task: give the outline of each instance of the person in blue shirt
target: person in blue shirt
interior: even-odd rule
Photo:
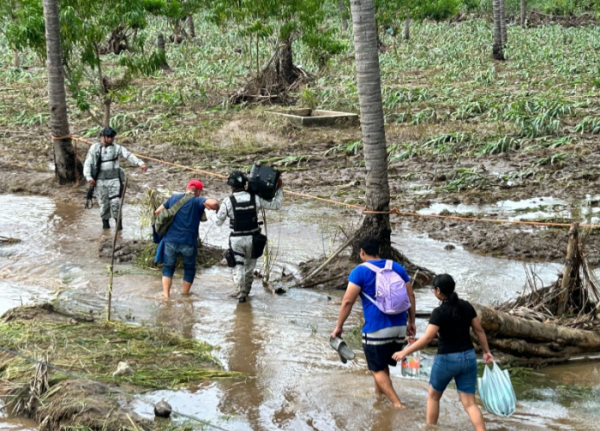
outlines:
[[[397,362],[392,357],[398,348],[402,348],[406,336],[414,336],[416,332],[415,321],[415,298],[410,279],[406,271],[400,264],[393,262],[392,270],[398,274],[405,282],[411,305],[408,311],[393,315],[385,314],[373,303],[364,296],[364,293],[375,299],[376,287],[376,273],[362,264],[358,266],[350,273],[348,286],[342,302],[336,327],[331,337],[341,337],[344,323],[348,317],[357,298],[361,296],[364,318],[365,322],[362,331],[362,343],[368,367],[374,377],[376,394],[385,394],[396,408],[404,408],[394,388],[390,376],[389,365],[396,366]],[[386,260],[379,257],[379,242],[377,238],[369,236],[359,242],[361,260],[372,264],[380,268],[385,267]]]
[[[155,214],[170,208],[187,194],[193,194],[193,198],[183,204],[175,216],[159,245],[155,262],[163,262],[162,277],[163,294],[165,298],[169,298],[177,257],[182,256],[184,272],[182,287],[183,294],[189,294],[196,273],[196,260],[198,249],[198,240],[199,224],[206,209],[218,211],[219,205],[216,200],[199,197],[204,185],[198,180],[192,180],[187,184],[186,192],[173,195],[156,210]]]

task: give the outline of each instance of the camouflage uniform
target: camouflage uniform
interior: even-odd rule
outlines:
[[[252,235],[251,234],[239,236],[230,235],[230,239],[231,249],[234,251],[237,264],[233,269],[233,277],[236,288],[237,298],[244,298],[248,296],[252,286],[257,259],[251,258],[252,252]],[[268,201],[256,196],[256,211],[258,212],[261,208],[277,210],[281,208],[283,200],[283,191],[279,189],[273,199]],[[230,197],[227,197],[221,205],[216,217],[216,225],[221,226],[228,216],[232,222],[234,218],[234,212]],[[239,203],[245,203],[250,201],[252,195],[245,191],[234,193],[235,200]],[[231,234],[234,234],[235,230],[231,229]]]
[[[98,143],[92,146],[88,152],[84,166],[84,175],[88,182],[96,176],[96,195],[100,208],[100,213],[102,220],[108,221],[111,217],[116,220],[119,213],[121,184],[124,179],[124,172],[119,166],[119,157],[123,157],[131,163],[141,166],[145,164],[125,148],[117,144],[105,145]]]

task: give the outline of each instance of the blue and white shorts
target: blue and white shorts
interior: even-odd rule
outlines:
[[[376,372],[385,370],[389,366],[396,366],[398,362],[392,359],[392,355],[396,352],[402,350],[405,340],[407,327],[405,326],[393,326],[369,333],[362,333],[362,344],[365,354],[369,370]]]

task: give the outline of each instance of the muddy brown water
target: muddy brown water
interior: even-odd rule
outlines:
[[[341,292],[293,289],[282,295],[273,295],[256,281],[248,304],[239,305],[228,296],[233,290],[229,268],[218,266],[199,270],[190,298],[179,295],[181,273],[176,275],[174,296],[169,302],[162,301],[159,272],[142,270],[130,264],[117,264],[114,295],[114,313],[120,320],[168,326],[181,333],[220,347],[214,352],[226,368],[247,373],[248,379],[208,382],[192,388],[158,391],[140,396],[134,403],[138,414],[153,417],[148,401],[166,400],[177,410],[194,415],[228,430],[389,430],[424,429],[427,378],[407,379],[396,369],[392,370],[393,382],[408,410],[396,411],[384,400],[376,399],[356,333],[363,321],[358,303],[346,324],[347,339],[358,354],[355,362],[343,365],[329,346],[328,337],[335,324]],[[103,311],[107,282],[107,261],[98,258],[98,242],[111,234],[102,232],[97,208],[86,211],[81,207],[57,202],[43,197],[0,195],[0,235],[20,238],[21,243],[0,247],[0,313],[19,304],[45,300],[58,295],[62,307],[75,311]],[[485,413],[489,430],[595,429],[600,415],[597,408],[600,397],[600,367],[592,363],[548,368],[515,384],[518,400],[517,412],[510,418],[498,418]],[[444,244],[407,230],[394,233],[395,244],[414,262],[438,272],[448,272],[456,277],[460,294],[467,299],[486,304],[514,297],[524,285],[525,269],[521,262],[470,254],[459,247],[451,251],[444,250]],[[294,274],[299,262],[335,249],[336,244],[329,240],[338,226],[348,227],[358,221],[355,214],[340,215],[338,209],[288,201],[283,209],[269,215],[269,237],[279,251],[279,266]],[[469,429],[470,425],[454,391],[449,389],[441,404],[440,429],[451,430]],[[123,239],[145,238],[149,229],[140,228],[138,206],[125,205]],[[209,222],[202,225],[201,236],[209,243],[225,247],[227,229],[213,224],[214,215],[209,215]],[[33,424],[21,419],[0,416],[0,429],[33,430]],[[556,264],[539,264],[535,269],[544,281],[553,281],[559,268]],[[427,290],[417,291],[418,310],[432,309],[437,303]],[[427,321],[419,320],[418,325],[421,334]]]

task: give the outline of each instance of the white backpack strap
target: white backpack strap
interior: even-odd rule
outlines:
[[[393,266],[393,261],[391,260],[386,260],[386,263],[384,269],[388,270],[392,270]]]
[[[369,295],[365,293],[365,292],[361,290],[361,294],[365,297],[371,302],[375,305],[377,306],[377,302]]]
[[[369,262],[363,262],[362,265],[377,273],[383,272],[382,271],[383,269],[378,267],[374,265]]]

